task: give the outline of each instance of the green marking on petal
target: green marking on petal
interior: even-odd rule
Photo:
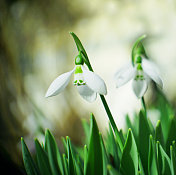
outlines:
[[[138,63],[137,66],[137,70],[143,70],[143,69],[140,63]]]
[[[145,80],[144,76],[142,75],[135,75],[137,76],[133,79],[136,80],[142,80],[140,81]]]
[[[77,85],[77,80],[75,80],[74,83],[74,85]]]
[[[82,73],[83,73],[82,69],[80,65],[77,65],[75,70],[75,74]]]

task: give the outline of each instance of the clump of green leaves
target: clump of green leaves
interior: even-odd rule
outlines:
[[[46,129],[45,136],[45,143],[41,143],[35,138],[36,156],[36,160],[33,159],[27,147],[23,138],[21,138],[23,157],[25,168],[28,175],[46,175],[50,174],[55,175],[130,175],[135,175],[139,174],[146,175],[176,175],[176,145],[175,141],[176,137],[176,119],[171,114],[169,107],[165,107],[165,117],[167,121],[163,122],[163,116],[157,123],[155,128],[146,117],[144,112],[142,111],[136,116],[133,124],[127,115],[126,122],[129,129],[124,134],[120,130],[118,134],[123,142],[123,149],[120,148],[119,143],[119,139],[110,126],[107,135],[103,137],[99,132],[94,116],[91,113],[90,126],[87,122],[83,122],[83,126],[85,130],[85,141],[87,142],[83,149],[79,149],[74,144],[73,146],[69,137],[67,137],[62,140],[66,151],[62,154],[59,150],[54,137],[50,131]],[[163,110],[161,105],[159,110]],[[165,131],[164,128],[168,128]]]

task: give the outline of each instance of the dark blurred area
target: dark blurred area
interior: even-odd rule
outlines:
[[[33,1],[29,0],[1,0],[0,5],[0,150],[1,168],[4,168],[7,174],[22,174],[22,171],[17,167],[23,167],[22,162],[20,140],[20,136],[29,136],[32,138],[37,135],[35,132],[43,134],[44,132],[44,128],[40,122],[41,117],[46,122],[48,121],[38,107],[33,97],[29,97],[29,95],[26,91],[24,83],[25,76],[29,74],[35,74],[36,69],[34,53],[37,46],[36,43],[36,39],[38,35],[43,35],[40,33],[60,33],[59,40],[62,40],[62,47],[68,43],[65,40],[65,34],[71,26],[73,26],[82,16],[87,15],[85,12],[78,9],[74,2],[62,0],[37,0]],[[78,144],[80,144],[80,139],[72,131],[76,132],[80,127],[81,125],[79,121],[79,114],[74,111],[71,106],[71,103],[67,102],[68,107],[65,118],[62,122],[64,126],[68,118],[74,127],[70,127],[66,124],[64,128],[60,129],[55,129],[55,134],[59,137],[67,135],[71,135],[72,139]],[[23,126],[23,122],[29,116],[27,114],[33,114],[35,117],[33,135],[31,135],[30,131]],[[66,101],[69,101],[68,97],[64,97]],[[59,126],[58,122],[56,122],[55,126]],[[64,110],[62,115],[65,115]],[[69,96],[68,92],[67,96]]]

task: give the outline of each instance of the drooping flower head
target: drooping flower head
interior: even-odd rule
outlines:
[[[60,75],[53,81],[49,87],[45,96],[45,97],[49,97],[54,96],[58,94],[64,90],[70,81],[72,74],[74,74],[74,80],[73,84],[77,87],[79,93],[83,98],[89,102],[94,102],[97,96],[97,93],[102,95],[106,95],[107,94],[107,90],[106,86],[104,82],[98,75],[91,71],[87,70],[84,66],[84,61],[81,55],[81,53],[80,53],[76,56],[75,61],[75,67],[70,71]]]
[[[117,71],[115,75],[116,87],[119,87],[125,84],[132,79],[133,80],[132,84],[133,90],[136,96],[139,98],[143,97],[147,89],[149,82],[150,78],[152,80],[158,85],[159,85],[162,89],[163,85],[162,81],[158,73],[156,66],[152,62],[148,60],[143,46],[141,42],[141,40],[146,36],[141,36],[143,37],[140,37],[134,45],[134,46],[132,50],[132,62],[129,63],[123,67],[118,71]]]

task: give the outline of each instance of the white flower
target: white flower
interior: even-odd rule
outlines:
[[[54,96],[58,94],[64,90],[68,84],[70,80],[72,74],[74,73],[74,84],[77,88],[79,93],[83,98],[89,102],[92,102],[96,100],[97,94],[98,93],[102,95],[106,95],[107,94],[107,90],[106,86],[104,82],[98,75],[93,72],[86,69],[83,65],[79,64],[77,65],[75,65],[74,69],[59,76],[53,81],[48,89],[46,94],[45,97],[49,97]]]
[[[138,60],[137,61],[134,66],[130,63],[121,68],[119,71],[117,71],[115,75],[116,87],[119,87],[123,85],[132,79],[133,79],[132,85],[135,95],[139,98],[143,97],[147,89],[149,82],[150,78],[151,79],[162,88],[163,87],[163,83],[158,73],[157,74],[157,69],[154,64],[150,61],[144,58],[139,57],[141,58]]]

